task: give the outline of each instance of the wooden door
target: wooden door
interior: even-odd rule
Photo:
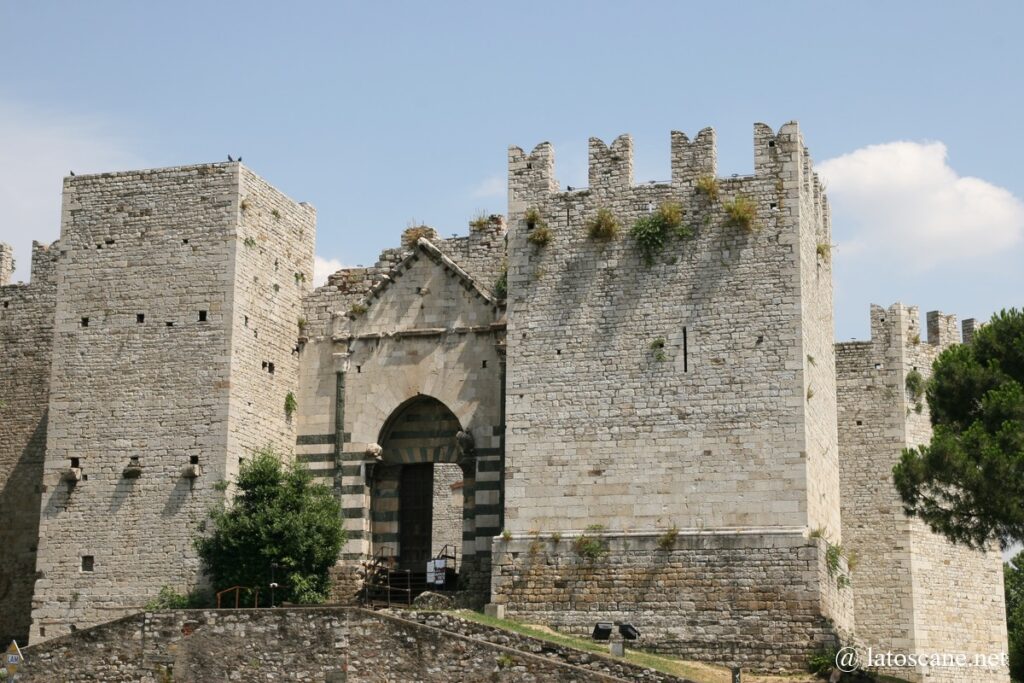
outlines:
[[[399,490],[399,567],[417,572],[425,572],[427,560],[431,559],[433,474],[433,463],[403,465],[401,470]]]

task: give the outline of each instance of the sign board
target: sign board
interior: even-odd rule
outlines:
[[[11,645],[7,648],[4,661],[7,673],[9,678],[14,678],[23,660],[23,657],[16,642],[12,640]]]
[[[446,576],[445,571],[446,564],[445,560],[442,558],[433,560],[433,571],[434,585],[443,586],[445,583]]]
[[[428,560],[426,564],[426,583],[429,585],[433,585],[435,582],[434,565],[434,560]]]

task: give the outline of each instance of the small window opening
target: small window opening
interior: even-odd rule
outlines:
[[[70,465],[72,468],[76,468],[80,467],[80,459],[77,457],[74,457],[70,458]]]
[[[878,370],[882,368],[882,364],[880,363],[875,363],[874,365],[874,369]]]
[[[775,147],[775,141],[769,141],[768,143],[768,147]]]
[[[40,636],[43,637],[46,635],[45,631],[45,627],[41,626],[40,627],[39,632],[40,630]]]
[[[83,474],[82,476],[82,480],[84,481],[88,481],[88,476],[87,474]]]
[[[417,294],[421,294],[422,292],[422,287],[418,286],[417,286],[415,290]]]
[[[169,328],[174,326],[174,322],[172,321],[168,321],[164,324],[167,325],[165,326]]]
[[[144,323],[145,319],[145,314],[141,313],[137,313],[139,314],[136,314],[136,320],[138,324],[140,324]]]
[[[249,323],[249,318],[246,314],[246,316],[244,316],[244,326],[247,327],[248,327]]]
[[[561,353],[561,349],[556,349],[556,355],[560,355]]]
[[[483,360],[482,363],[482,368],[487,368],[487,360]]]
[[[263,361],[262,364],[262,369],[266,370],[268,366],[268,362],[267,361]]]
[[[100,243],[99,242],[96,246],[97,251],[98,250],[102,250],[103,249],[103,245]]]
[[[115,244],[115,240],[112,238],[109,238],[105,239],[105,244],[107,245],[111,245]]]
[[[189,240],[188,238],[184,238],[182,241],[182,243],[186,245],[189,244]]]
[[[84,572],[90,572],[94,571],[94,556],[88,555],[83,555],[81,558],[81,570]]]
[[[770,209],[773,210],[773,211],[778,209],[778,207],[777,203],[773,202],[771,203],[770,204]]]
[[[194,465],[198,465],[199,463],[199,456],[197,455],[191,455],[189,460],[190,464]]]
[[[271,363],[268,363],[268,372],[273,375],[275,371],[275,367],[273,362],[269,362]]]
[[[199,323],[200,322],[206,322],[207,320],[207,311],[205,310],[200,310],[198,316]]]
[[[862,420],[857,420],[856,423],[857,426],[862,426],[863,423]]]
[[[89,325],[89,318],[87,317],[82,317],[81,320],[81,327],[88,327]]]
[[[8,301],[4,301],[3,304],[3,308],[5,308],[5,309],[9,307],[9,303]]]

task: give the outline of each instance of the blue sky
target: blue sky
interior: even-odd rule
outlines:
[[[984,319],[1000,307],[1021,306],[1024,289],[1024,138],[1021,133],[1024,3],[864,2],[635,3],[567,2],[498,3],[20,2],[8,0],[0,4],[0,200],[9,209],[0,221],[0,240],[14,242],[20,258],[18,275],[26,279],[30,239],[53,240],[59,232],[60,179],[69,169],[84,172],[214,161],[241,154],[245,163],[296,199],[314,203],[319,213],[318,255],[341,265],[369,264],[413,220],[429,223],[446,235],[463,232],[477,210],[505,212],[504,178],[507,146],[553,142],[560,182],[585,185],[587,138],[634,134],[637,181],[669,177],[669,130],[694,133],[709,124],[718,130],[720,174],[752,170],[752,123],[798,120],[834,202],[837,338],[866,337],[869,303],[908,303]]]

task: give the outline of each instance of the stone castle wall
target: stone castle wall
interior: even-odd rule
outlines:
[[[267,443],[286,450],[295,440],[284,411],[285,392],[297,384],[297,361],[293,355],[301,295],[312,269],[312,211],[282,197],[237,164],[216,164],[65,178],[51,390],[32,631],[33,642],[110,619],[141,607],[166,584],[183,592],[201,579],[193,539],[210,506],[224,497],[215,485],[235,474],[239,459]]]
[[[625,535],[590,532],[590,538],[603,542],[606,552],[593,558],[578,551],[575,538],[543,536],[494,540],[494,596],[512,618],[536,621],[585,637],[598,621],[629,622],[638,627],[645,636],[644,648],[692,659],[760,669],[800,669],[806,664],[808,653],[835,645],[837,624],[841,629],[852,614],[852,597],[848,588],[839,589],[826,566],[824,541],[790,533],[742,532],[678,533],[669,544],[663,536],[639,532]]]
[[[9,284],[13,268],[12,250],[7,244],[0,244],[0,521],[0,642],[26,642],[29,630],[38,536],[40,503],[46,439],[47,409],[53,341],[53,323],[56,287],[55,264],[59,247],[33,243],[31,280],[29,284]]]
[[[955,545],[930,531],[919,519],[906,517],[892,481],[892,467],[898,462],[902,448],[928,443],[932,435],[927,401],[909,389],[906,376],[916,370],[926,381],[941,350],[958,341],[955,317],[929,312],[927,338],[922,339],[918,308],[896,304],[889,308],[871,307],[871,341],[836,344],[839,391],[839,428],[842,463],[843,545],[859,558],[852,576],[858,641],[876,651],[900,653],[955,653],[992,655],[1007,651],[1001,556],[994,548],[986,553]],[[984,670],[972,668],[943,668],[926,670],[891,669],[884,672],[913,681],[1008,681],[1006,669]]]
[[[598,656],[445,615],[405,612],[398,616],[349,608],[281,608],[253,610],[181,610],[140,614],[22,650],[26,658],[18,680],[75,682],[102,680],[109,683],[152,683],[171,681],[226,680],[238,681],[297,680],[331,683],[382,681],[466,681],[584,682],[645,681],[652,683],[681,683],[683,679],[608,657]]]

